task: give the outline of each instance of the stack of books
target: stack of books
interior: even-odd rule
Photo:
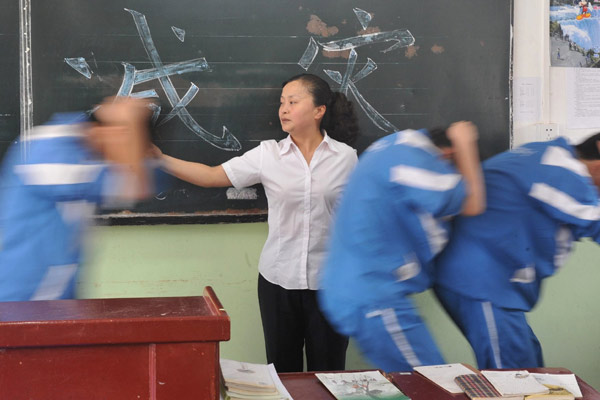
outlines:
[[[287,391],[281,382],[273,365],[257,364],[243,362],[225,359],[220,359],[221,372],[222,376],[222,398],[225,400],[247,400],[251,399],[272,400],[292,400]]]

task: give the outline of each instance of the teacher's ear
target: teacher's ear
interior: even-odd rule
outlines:
[[[321,105],[316,107],[315,118],[315,120],[321,120],[324,116],[326,111],[326,107],[325,105]]]

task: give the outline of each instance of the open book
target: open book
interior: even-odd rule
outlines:
[[[497,371],[483,370],[481,372],[503,396],[509,396],[518,395],[522,396],[536,394],[544,394],[549,392],[549,388],[538,382],[527,370],[513,371]]]
[[[576,378],[574,374],[560,374],[538,373],[531,373],[537,381],[547,386],[557,386],[562,387],[574,395],[574,397],[579,398],[583,397],[582,393]]]

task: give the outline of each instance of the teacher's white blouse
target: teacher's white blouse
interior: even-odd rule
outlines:
[[[325,132],[324,139],[317,148],[309,165],[289,136],[279,142],[272,140],[263,141],[255,148],[222,164],[225,171],[232,184],[239,189],[262,182],[268,201],[268,219],[269,233],[261,254],[259,265],[259,271],[265,279],[286,289],[318,289],[318,277],[319,269],[324,259],[332,215],[349,174],[357,163],[357,154],[354,148],[330,138]]]

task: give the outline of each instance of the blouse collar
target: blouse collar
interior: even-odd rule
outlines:
[[[322,129],[323,139],[322,143],[319,146],[323,143],[330,149],[335,152],[338,152],[339,150],[338,142],[333,139],[334,138],[329,137],[326,131]],[[292,144],[294,144],[289,134],[286,138],[280,141],[280,150],[278,154],[283,155],[289,151],[290,151]]]

